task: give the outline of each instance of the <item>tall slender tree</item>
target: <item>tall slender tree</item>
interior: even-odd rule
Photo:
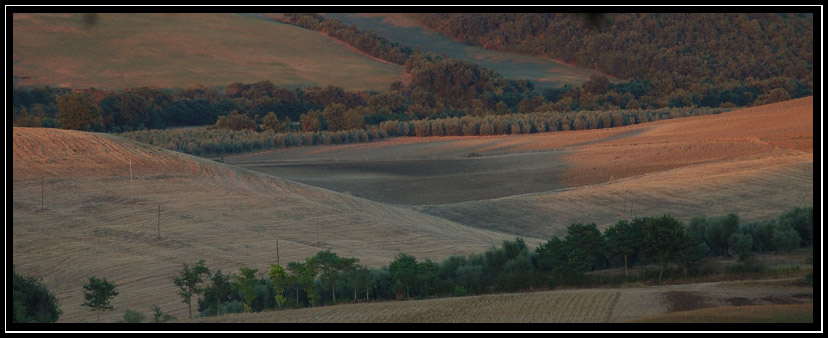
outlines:
[[[205,278],[209,278],[210,272],[206,266],[204,260],[201,260],[192,267],[188,264],[184,262],[182,269],[173,281],[176,286],[179,287],[179,294],[182,298],[182,301],[188,305],[188,310],[189,318],[192,318],[192,297],[202,293],[204,289],[202,284],[205,282]]]

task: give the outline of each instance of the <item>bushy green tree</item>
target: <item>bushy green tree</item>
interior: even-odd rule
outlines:
[[[274,299],[277,305],[280,309],[284,305],[286,301],[285,294],[285,290],[289,283],[289,279],[287,273],[284,268],[279,265],[271,263],[271,267],[267,274],[273,283],[274,291]]]
[[[628,275],[628,264],[629,258],[637,252],[640,246],[641,230],[632,223],[626,220],[621,220],[605,230],[605,234],[607,249],[608,253],[613,256],[622,256],[624,260],[625,275]]]
[[[354,295],[354,302],[357,302],[357,292],[365,289],[365,296],[366,302],[369,298],[369,294],[376,282],[371,276],[371,270],[363,266],[357,265],[352,269],[350,269],[347,273],[348,286],[353,289]]]
[[[241,294],[244,302],[244,309],[246,313],[253,312],[252,304],[258,294],[256,287],[258,280],[254,274],[259,270],[246,267],[240,267],[240,274],[233,274],[233,289]]]
[[[785,212],[779,216],[778,221],[780,226],[792,228],[797,231],[801,239],[800,246],[810,246],[813,242],[813,207],[797,207],[791,210]]]
[[[730,213],[726,215],[710,217],[708,220],[708,227],[706,230],[706,237],[711,248],[715,252],[721,253],[724,258],[730,256],[728,241],[731,235],[739,229],[739,216],[733,213]]]
[[[657,260],[660,268],[658,282],[661,282],[665,268],[668,263],[677,259],[682,250],[686,238],[683,225],[677,220],[668,214],[661,216],[649,216],[643,218],[643,245],[646,252]]]
[[[789,226],[778,224],[777,225],[774,230],[772,237],[772,241],[776,252],[784,251],[783,252],[791,251],[799,247],[801,242],[801,238],[798,232],[794,229]]]
[[[89,283],[83,286],[84,292],[84,296],[85,302],[81,305],[88,307],[97,313],[97,321],[100,322],[100,312],[111,310],[114,308],[111,303],[111,300],[118,295],[115,284],[108,282],[106,278],[100,279],[95,276],[89,277]]]
[[[595,223],[585,224],[576,223],[570,225],[567,229],[567,234],[565,239],[570,249],[569,261],[573,268],[579,271],[585,272],[594,269],[596,261],[600,256],[603,245],[603,238]]]
[[[13,299],[12,318],[14,323],[39,323],[56,322],[62,313],[57,299],[46,287],[41,280],[33,277],[25,277],[18,274],[13,268],[13,278],[12,282],[13,294]]]
[[[296,303],[299,304],[299,291],[304,290],[312,306],[313,306],[320,297],[316,289],[314,282],[315,277],[318,272],[317,266],[313,260],[309,258],[304,262],[290,262],[287,267],[288,275],[295,286],[296,296]]]
[[[554,280],[566,280],[570,281],[576,279],[581,276],[569,261],[569,248],[566,242],[554,235],[550,240],[542,244],[536,249],[538,265],[540,271],[551,272]]]
[[[733,252],[737,255],[739,262],[744,262],[748,260],[753,254],[753,237],[749,234],[741,232],[735,232],[729,239],[729,246]]]
[[[210,279],[210,283],[209,290],[205,290],[205,297],[209,292],[213,296],[216,301],[216,309],[219,316],[221,315],[221,300],[229,297],[232,290],[232,286],[229,275],[225,275],[219,270],[214,273]]]
[[[318,267],[320,276],[320,282],[332,291],[333,302],[336,302],[336,284],[343,279],[346,272],[351,269],[357,261],[355,258],[349,258],[341,257],[329,250],[318,252],[312,259],[315,265]]]
[[[415,257],[404,253],[399,253],[389,266],[389,271],[394,282],[397,295],[404,294],[406,298],[410,298],[410,291],[415,285],[417,278],[417,270],[418,264]]]

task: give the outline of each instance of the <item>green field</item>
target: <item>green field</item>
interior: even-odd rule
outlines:
[[[23,86],[40,85],[80,88],[118,89],[142,86],[167,88],[192,86],[198,84],[217,88],[235,82],[249,83],[268,80],[279,86],[297,87],[334,85],[353,90],[386,90],[391,82],[403,79],[403,67],[374,60],[345,45],[312,31],[263,19],[253,15],[218,13],[192,14],[98,14],[93,24],[85,24],[82,14],[26,14],[14,13],[13,18],[13,75],[15,83]]]
[[[412,48],[420,47],[424,52],[432,52],[475,63],[494,70],[509,79],[528,79],[540,88],[558,87],[567,84],[579,85],[589,79],[593,75],[600,74],[595,71],[571,66],[546,58],[483,49],[455,41],[443,35],[430,31],[408,19],[397,14],[382,15],[374,14],[326,13],[326,17],[339,20],[348,25],[353,24],[363,30],[372,30],[379,35]]]

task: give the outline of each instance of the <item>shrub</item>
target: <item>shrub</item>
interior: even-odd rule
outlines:
[[[457,297],[462,297],[467,295],[467,291],[466,288],[461,285],[456,285],[454,291],[454,295]]]
[[[799,247],[801,239],[797,231],[789,227],[781,225],[778,225],[774,230],[772,237],[772,241],[776,252],[782,251],[786,252],[791,251]]]
[[[135,310],[129,309],[124,310],[124,311],[122,319],[117,322],[120,323],[140,323],[144,320],[145,316],[141,313]]]

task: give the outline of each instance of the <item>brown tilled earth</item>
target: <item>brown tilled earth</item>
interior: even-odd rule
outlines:
[[[784,286],[785,281],[773,281],[765,285],[740,282],[723,282],[608,289],[578,289],[534,292],[404,301],[369,302],[246,314],[237,314],[197,319],[199,323],[436,323],[617,323],[667,314],[700,309],[788,304],[813,305],[813,288],[800,286]],[[583,329],[596,330],[603,327],[596,326]],[[554,331],[560,328],[550,327],[546,330]]]

